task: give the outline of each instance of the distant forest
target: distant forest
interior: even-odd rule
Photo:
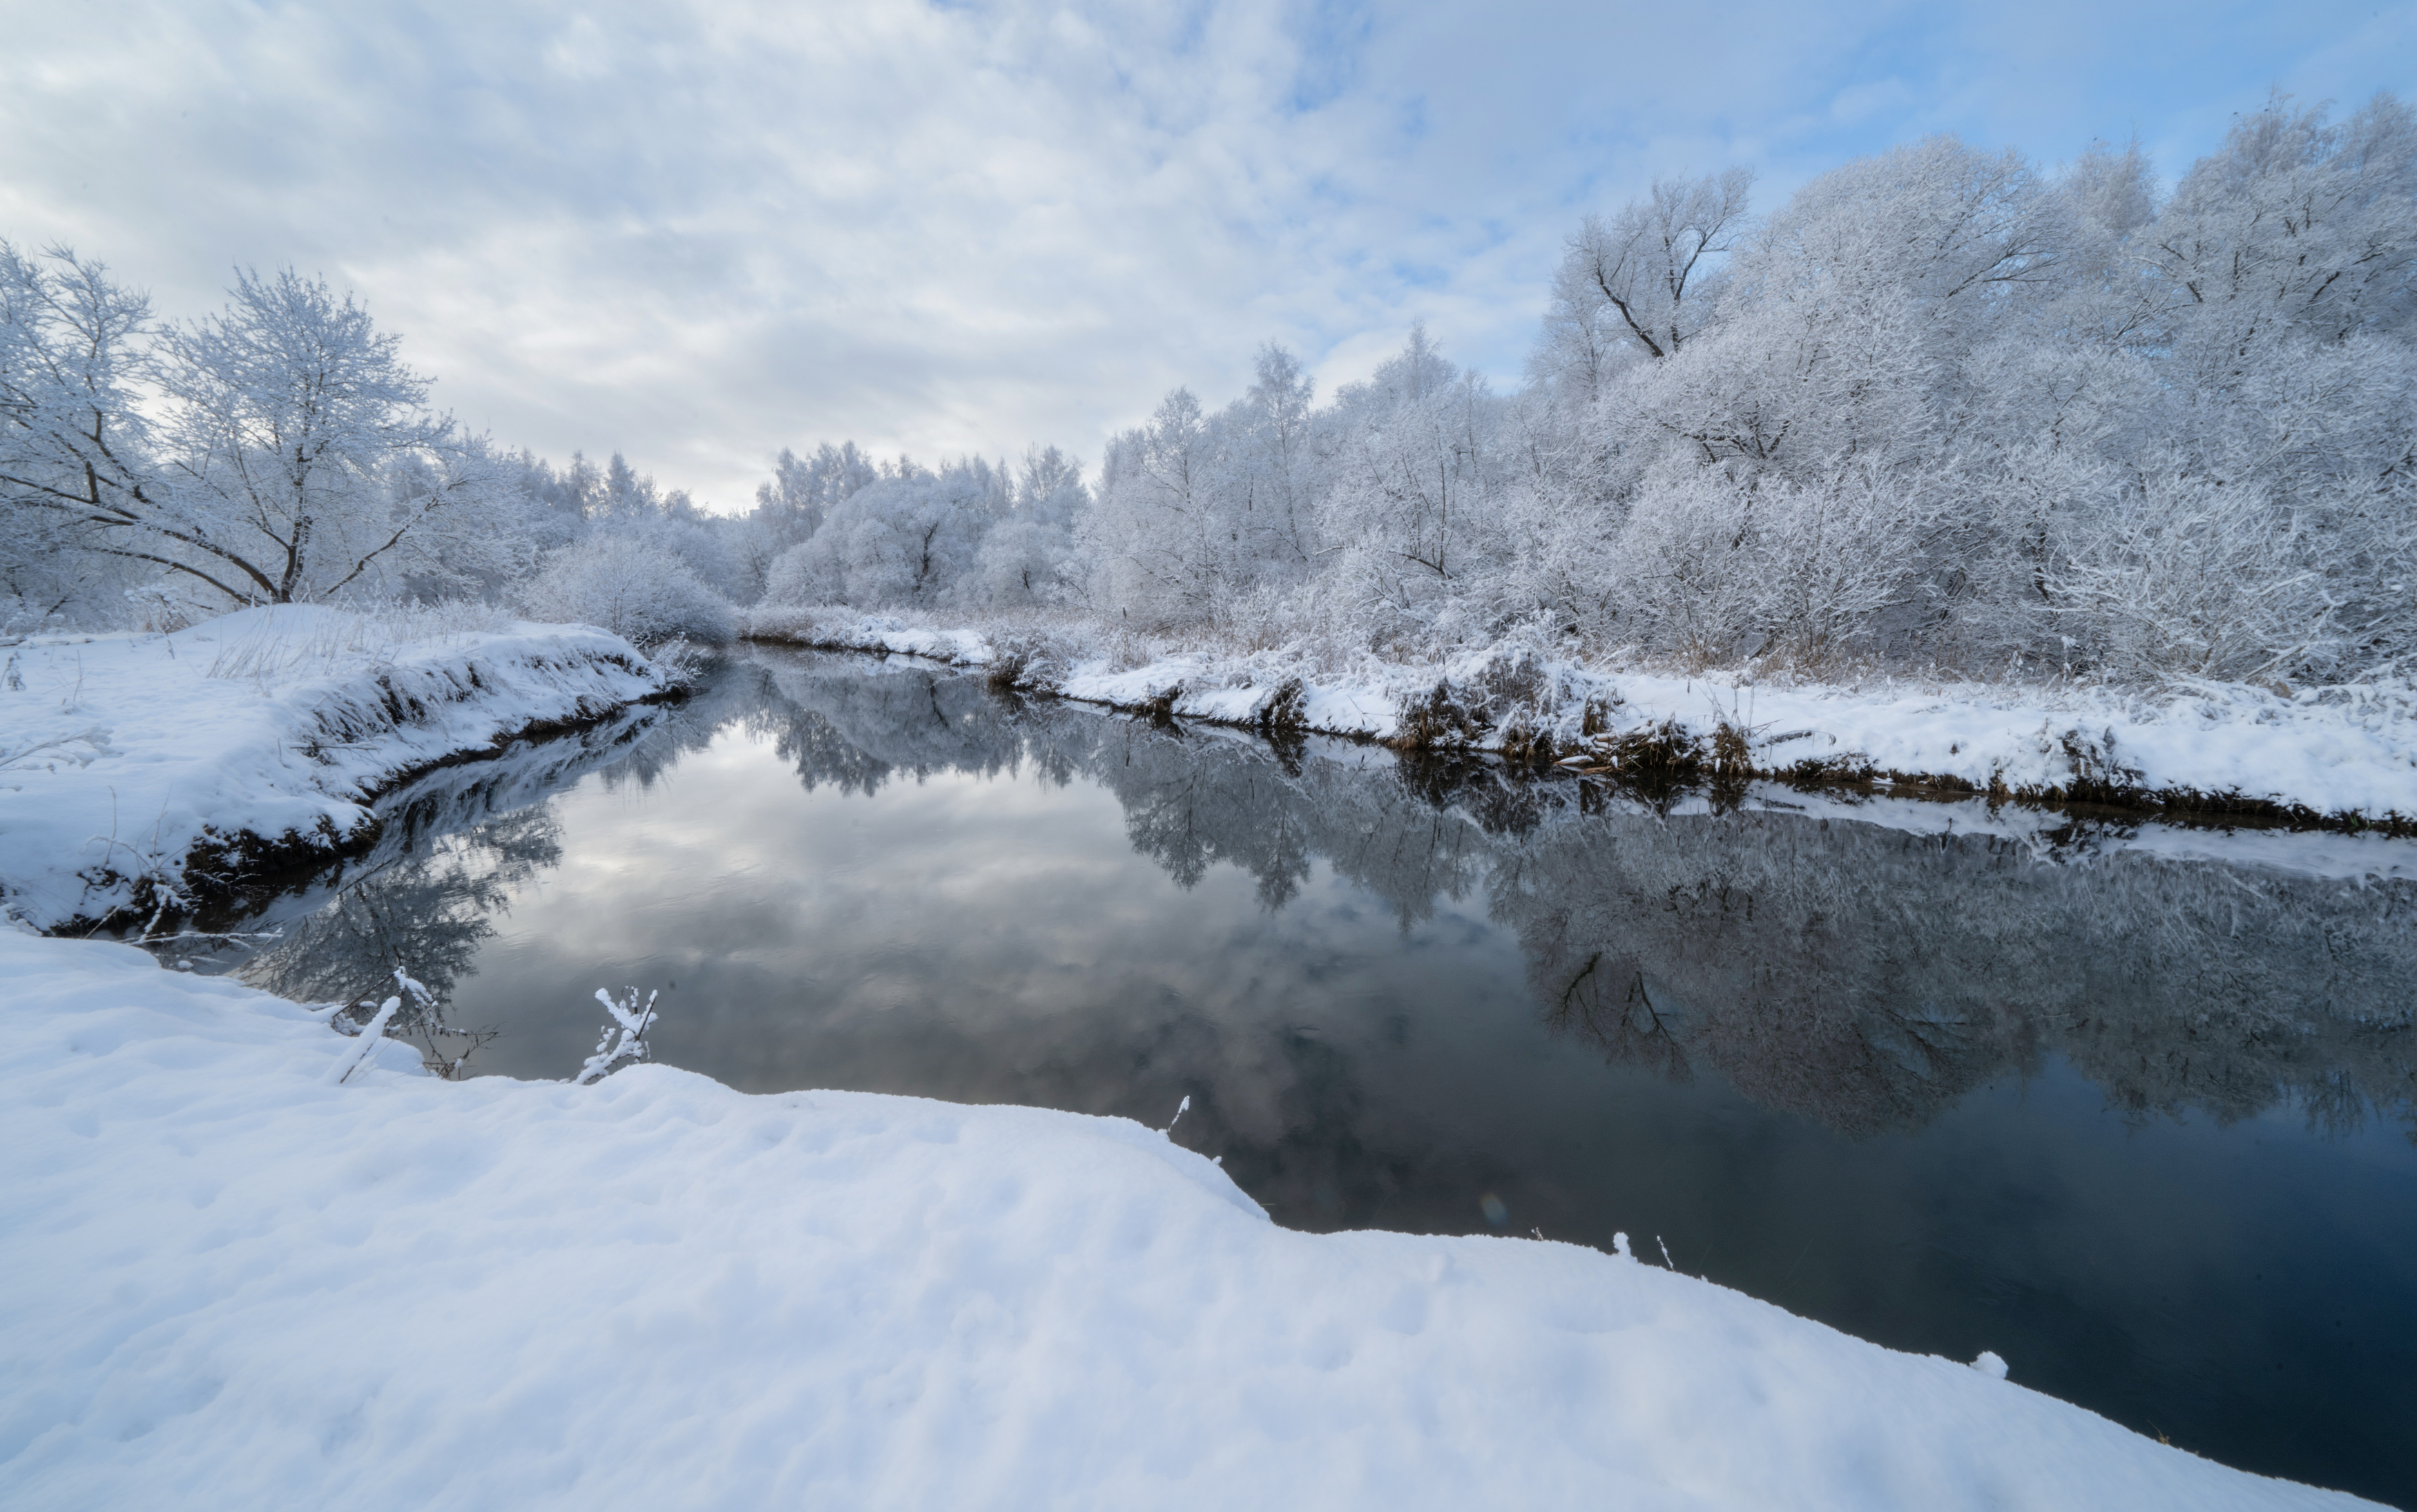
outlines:
[[[241,275],[220,312],[175,322],[75,250],[0,246],[0,629],[173,625],[247,603],[474,596],[656,639],[728,639],[758,606],[843,606],[980,623],[1051,621],[1233,647],[1291,647],[1317,661],[1423,660],[1511,640],[1603,660],[1829,674],[1908,666],[1986,679],[2083,675],[2142,686],[2198,679],[2323,684],[2407,677],[2417,633],[2417,117],[2388,93],[2342,116],[2277,96],[2166,189],[2139,147],[2097,147],[2056,170],[1940,136],[1847,164],[1757,213],[1747,170],[1657,183],[1647,197],[1572,229],[1523,385],[1508,394],[1454,364],[1419,326],[1372,377],[1320,398],[1291,351],[1264,346],[1247,392],[1216,409],[1179,387],[1087,469],[1052,446],[1009,461],[874,460],[850,445],[782,451],[745,515],[713,515],[612,457],[558,465],[461,431],[355,298],[292,271]]]

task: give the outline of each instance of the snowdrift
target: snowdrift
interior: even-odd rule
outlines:
[[[375,833],[367,802],[383,789],[434,766],[493,752],[512,738],[577,724],[673,690],[677,674],[600,629],[500,622],[487,629],[447,628],[420,615],[367,615],[316,606],[281,606],[242,611],[168,635],[37,639],[8,650],[0,681],[0,911],[38,929],[198,910],[254,875],[368,845]]]
[[[1182,1140],[1111,1118],[830,1092],[748,1097],[690,1073],[642,1065],[596,1085],[433,1080],[392,1044],[339,1083],[358,1048],[308,1011],[231,982],[164,972],[132,947],[0,932],[12,1033],[0,1046],[0,1157],[13,1217],[0,1232],[0,1322],[17,1366],[0,1384],[0,1502],[11,1506],[695,1507],[1557,1506],[2152,1509],[2349,1508],[2364,1502],[2227,1470],[2023,1387],[1961,1363],[1895,1353],[1663,1267],[1553,1242],[1281,1231]]]

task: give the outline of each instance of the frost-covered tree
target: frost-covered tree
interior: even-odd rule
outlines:
[[[427,408],[428,380],[402,363],[397,338],[377,332],[369,314],[350,294],[338,297],[325,281],[283,270],[269,278],[241,271],[223,312],[168,329],[157,372],[167,410],[158,430],[165,467],[145,494],[99,509],[125,551],[142,551],[220,604],[319,600],[348,590],[394,589],[414,571],[456,577],[492,537],[480,516],[503,481],[485,448],[466,445],[450,419]],[[389,488],[389,474],[407,460],[426,464],[425,486],[405,493]]]
[[[1674,355],[1703,328],[1716,309],[1723,259],[1746,227],[1752,173],[1734,167],[1718,175],[1655,181],[1646,199],[1627,205],[1608,219],[1589,216],[1569,246],[1556,291],[1557,315],[1566,328],[1585,336],[1590,352],[1605,328],[1621,334],[1653,358]]]
[[[1809,483],[1842,458],[1890,450],[1909,463],[1938,445],[1938,414],[1962,388],[1959,358],[2023,296],[2051,278],[2055,216],[2037,179],[2014,155],[1983,153],[1940,137],[1851,164],[1807,185],[1740,250],[1716,324],[1662,361],[1628,370],[1597,407],[1610,445],[1636,474],[1673,452],[1749,478],[1771,472]]]
[[[1167,394],[1148,424],[1114,438],[1104,459],[1097,501],[1083,533],[1083,545],[1093,564],[1093,591],[1100,605],[1146,625],[1231,625],[1246,605],[1269,602],[1310,579],[1326,554],[1318,525],[1327,464],[1312,383],[1293,352],[1270,342],[1257,353],[1253,384],[1240,398],[1213,415],[1185,387]]]
[[[773,478],[758,485],[755,497],[758,512],[782,518],[798,540],[812,535],[835,507],[858,491],[880,479],[879,467],[850,440],[838,447],[824,442],[811,457],[800,458],[785,446],[775,461]]]
[[[15,535],[46,566],[53,597],[93,578],[101,558],[140,567],[198,608],[317,599],[347,592],[400,592],[416,582],[458,588],[525,567],[524,541],[494,515],[507,471],[489,449],[426,407],[427,381],[403,364],[394,337],[379,334],[358,302],[287,270],[268,279],[243,272],[222,313],[152,333],[144,299],[113,284],[102,268],[62,250],[37,261],[8,248],[0,262],[4,438],[0,464]],[[157,414],[137,401],[150,388]]]
[[[814,534],[834,508],[880,476],[877,466],[850,441],[837,447],[824,442],[811,457],[801,458],[785,446],[776,459],[773,476],[756,488],[754,508],[745,517],[730,544],[741,587],[737,597],[747,602],[765,594],[773,561]]]
[[[2298,586],[2273,590],[2306,615],[2327,614],[2341,627],[2340,653],[2350,666],[2407,656],[2417,649],[2409,591],[2417,503],[2417,117],[2396,98],[2385,94],[2334,126],[2322,109],[2296,110],[2284,96],[2237,123],[2223,147],[2193,168],[2142,239],[2170,292],[2170,352],[2162,364],[2184,428],[2169,445],[2197,488],[2225,487],[2268,499],[2261,529],[2295,545],[2269,572]]]
[[[1319,555],[1315,496],[1323,478],[1315,434],[1315,387],[1295,353],[1269,341],[1256,355],[1253,384],[1225,416],[1243,518],[1243,537],[1256,581],[1291,583],[1305,575]]]
[[[616,449],[597,479],[586,511],[591,522],[627,525],[649,522],[660,517],[664,504],[651,475],[639,474]]]
[[[525,448],[497,455],[503,488],[522,528],[527,532],[533,548],[543,552],[570,543],[582,534],[585,525],[585,496],[593,473],[583,455],[574,451],[570,464],[559,470]]]
[[[1431,623],[1494,563],[1501,481],[1493,445],[1500,406],[1480,377],[1450,363],[1421,325],[1414,325],[1405,349],[1379,366],[1372,379],[1338,393],[1331,482],[1319,521],[1324,538],[1348,543],[1336,568],[1342,583],[1379,635]]]
[[[971,572],[956,584],[958,598],[969,607],[996,610],[1077,604],[1085,587],[1081,563],[1074,549],[1073,530],[1089,506],[1089,493],[1081,481],[1081,464],[1052,446],[1028,450],[1018,476],[1011,507],[982,536]]]
[[[737,539],[739,521],[710,512],[684,490],[675,489],[663,497],[660,516],[631,533],[672,553],[719,596],[734,601],[753,597],[753,584],[750,582]]]
[[[163,519],[152,479],[147,424],[137,401],[147,368],[144,340],[151,325],[146,298],[113,281],[104,265],[57,247],[38,257],[0,239],[0,622],[109,618],[123,609],[124,595],[157,573],[159,546],[140,525]]]
[[[1097,607],[1118,618],[1148,626],[1219,623],[1231,605],[1236,589],[1237,541],[1231,538],[1214,435],[1201,403],[1187,388],[1177,388],[1164,398],[1148,424],[1112,439],[1103,462],[1097,502],[1087,523],[1085,542],[1093,558]]]
[[[2329,124],[2324,107],[2298,111],[2279,93],[2265,109],[2237,122],[2223,146],[2187,173],[2146,238],[2143,251],[2169,285],[2190,343],[2203,382],[2243,371],[2262,340],[2290,333],[2334,343],[2360,332],[2400,333],[2417,317],[2417,118],[2395,96],[2381,95],[2338,125]]]
[[[766,598],[780,603],[841,603],[866,606],[934,605],[957,602],[955,588],[972,571],[982,538],[1012,507],[1012,484],[1005,470],[979,458],[958,461],[933,472],[902,458],[878,481],[856,491],[838,505],[811,537],[773,561],[768,578]]]
[[[2406,581],[2410,530],[2401,499],[2412,411],[2404,319],[2409,211],[2407,112],[2386,98],[2335,129],[2279,99],[2249,119],[2159,207],[2144,154],[2099,148],[2058,174],[1941,137],[1856,162],[1813,182],[1738,244],[1716,301],[1691,337],[1589,382],[1564,476],[1599,497],[1616,523],[1602,629],[1621,639],[1707,658],[1776,647],[1815,658],[1820,646],[2032,656],[2137,676],[2263,667],[2325,676],[2407,643],[2390,583]],[[1778,546],[1813,523],[1897,570],[1829,576],[1831,603],[1864,608],[1808,616],[1824,553]],[[1565,289],[1535,365],[1541,380],[1566,393],[1584,376]]]

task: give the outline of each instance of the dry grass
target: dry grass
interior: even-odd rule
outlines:
[[[469,635],[509,628],[510,617],[493,606],[468,602],[375,605],[358,609],[329,609],[299,624],[266,624],[220,643],[205,673],[211,678],[266,683],[330,673],[340,670],[388,663],[403,651],[454,643]]]
[[[1262,735],[1273,741],[1300,741],[1307,733],[1306,689],[1301,678],[1295,676],[1284,680],[1268,699],[1259,705],[1255,717],[1256,727]]]
[[[1675,719],[1666,719],[1616,734],[1598,736],[1589,753],[1595,758],[1593,764],[1577,769],[1584,775],[1609,776],[1634,786],[1664,790],[1694,781],[1703,774],[1708,764],[1702,743]]]

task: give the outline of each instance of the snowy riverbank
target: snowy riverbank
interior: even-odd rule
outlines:
[[[357,1045],[305,1010],[231,982],[168,973],[130,947],[0,932],[12,1033],[0,1046],[0,1157],[15,1219],[0,1235],[0,1322],[19,1366],[0,1387],[0,1500],[12,1506],[1536,1506],[2248,1509],[2367,1504],[2224,1469],[2039,1394],[1965,1365],[1887,1351],[1658,1265],[1551,1242],[1282,1231],[1183,1142],[1119,1120],[832,1092],[748,1097],[688,1072],[640,1065],[596,1086],[430,1079],[400,1045],[337,1082]]]
[[[2394,686],[2297,690],[2216,684],[2156,696],[2086,685],[2042,688],[1911,680],[1847,687],[1607,671],[1512,646],[1489,648],[1437,665],[1410,667],[1370,659],[1340,675],[1284,651],[1239,654],[1163,651],[1127,666],[1073,636],[1020,637],[831,610],[761,610],[747,628],[758,640],[913,655],[974,668],[1024,659],[1023,684],[1068,698],[1241,726],[1281,721],[1306,732],[1494,751],[1543,735],[1563,763],[1619,764],[1621,736],[1645,736],[1657,755],[1669,730],[1709,771],[1725,728],[1743,737],[1747,775],[2047,800],[2087,798],[2197,813],[2238,813],[2401,830],[2417,824],[2417,691]],[[1405,707],[1432,703],[1440,688],[1445,703],[1415,736],[1402,728]]]
[[[674,674],[600,629],[496,621],[479,627],[431,612],[361,614],[327,608],[283,606],[234,612],[172,634],[39,638],[0,650],[0,911],[41,930],[129,913],[200,906],[245,874],[335,854],[371,838],[370,797],[411,774],[492,750],[515,736],[580,722],[673,689]]]

